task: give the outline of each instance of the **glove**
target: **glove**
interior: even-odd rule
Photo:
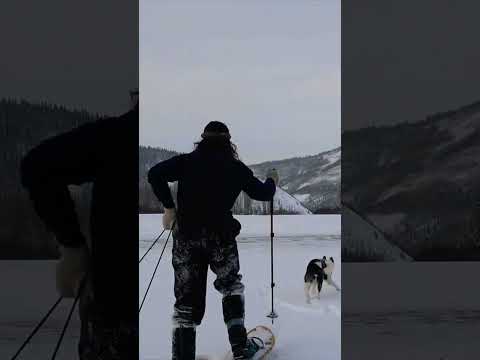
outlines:
[[[165,208],[164,210],[164,214],[162,220],[164,229],[169,230],[171,230],[176,219],[176,212],[175,208],[170,208],[172,209]]]
[[[270,178],[274,181],[276,186],[278,185],[279,181],[279,176],[277,170],[274,168],[273,168],[269,170],[266,177],[269,178]]]
[[[56,288],[60,295],[67,298],[73,298],[77,296],[81,284],[88,270],[89,258],[89,253],[87,247],[83,246],[79,248],[60,246],[61,257],[56,266]]]
[[[241,228],[241,224],[237,219],[233,218],[232,225],[232,233],[233,233],[235,237],[239,235],[242,227]]]

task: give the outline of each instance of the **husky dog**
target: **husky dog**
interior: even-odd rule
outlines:
[[[330,285],[334,287],[337,291],[341,291],[337,284],[333,281],[332,276],[334,268],[334,260],[331,256],[328,260],[325,256],[320,260],[316,259],[311,260],[308,265],[306,271],[304,278],[304,287],[307,304],[311,303],[312,293],[314,293],[317,298],[319,298],[323,283],[324,280]]]

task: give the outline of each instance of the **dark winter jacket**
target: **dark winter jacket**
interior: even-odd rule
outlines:
[[[78,219],[68,186],[74,184],[93,183],[90,219],[91,244],[93,268],[93,280],[96,299],[102,303],[117,316],[121,316],[115,309],[116,304],[127,304],[130,298],[134,316],[137,312],[138,300],[138,248],[138,107],[122,116],[103,119],[77,128],[67,133],[48,139],[29,152],[23,160],[21,168],[22,182],[28,191],[36,211],[47,226],[55,235],[58,242],[65,246],[79,246],[86,242],[84,236],[81,232]],[[125,315],[129,310],[121,309]]]
[[[180,229],[184,228],[215,227],[221,226],[225,221],[232,218],[231,210],[238,195],[243,191],[253,199],[263,201],[267,201],[272,199],[276,189],[273,179],[267,179],[264,184],[254,176],[252,171],[244,164],[238,160],[227,158],[220,154],[203,152],[198,149],[190,153],[179,155],[155,165],[148,173],[148,180],[151,185],[156,196],[166,208],[173,208],[175,205],[167,182],[178,181],[177,206],[177,213]]]

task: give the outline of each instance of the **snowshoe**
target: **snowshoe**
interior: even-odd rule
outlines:
[[[242,354],[234,354],[230,351],[222,358],[225,360],[258,360],[267,359],[268,354],[271,352],[275,344],[275,337],[272,331],[268,327],[264,326],[257,326],[248,332],[248,338],[246,346]]]

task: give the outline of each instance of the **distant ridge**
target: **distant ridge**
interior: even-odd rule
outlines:
[[[150,147],[140,146],[139,151],[139,213],[155,213],[163,211],[161,206],[155,197],[147,180],[147,174],[149,169],[159,162],[179,154],[174,151],[163,149]],[[312,212],[302,204],[302,202],[281,189],[279,189],[275,198],[275,209],[276,213],[287,214],[311,214]],[[232,209],[235,214],[265,214],[269,213],[269,206],[267,202],[260,202],[252,200],[245,194],[241,193]],[[172,184],[172,190],[176,192],[176,186]]]

